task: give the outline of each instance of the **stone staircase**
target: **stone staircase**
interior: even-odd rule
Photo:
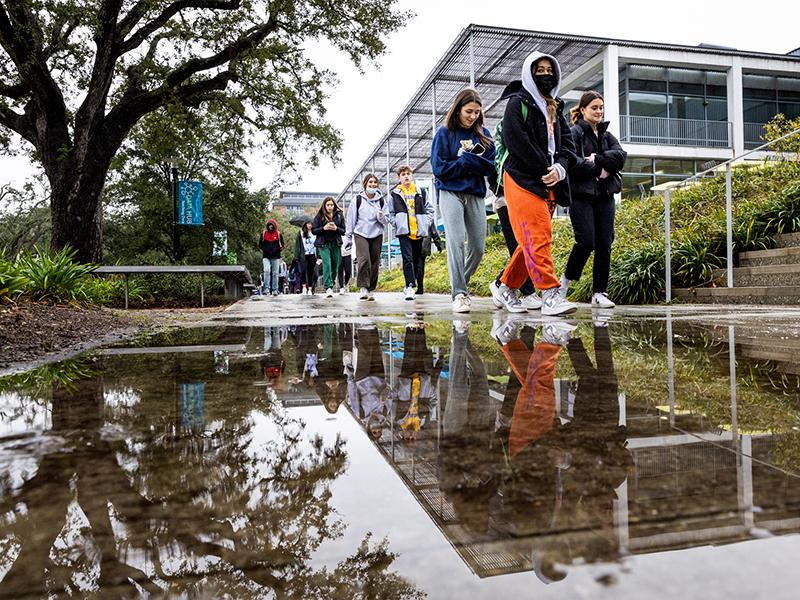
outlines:
[[[800,233],[781,234],[776,237],[777,247],[769,250],[743,252],[738,255],[740,267],[733,269],[734,288],[727,288],[727,269],[718,269],[713,272],[714,281],[718,287],[678,289],[673,290],[673,297],[684,301],[702,303],[791,305],[800,305]]]
[[[738,325],[735,332],[736,358],[759,362],[768,361],[775,365],[777,371],[790,375],[800,375],[800,332],[797,326],[777,329],[773,327]],[[720,341],[728,342],[728,328],[716,326],[710,328],[708,332],[714,338]]]

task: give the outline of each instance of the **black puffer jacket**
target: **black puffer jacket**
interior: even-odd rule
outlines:
[[[546,118],[539,109],[530,93],[523,87],[521,81],[514,81],[507,86],[500,99],[508,99],[503,118],[503,142],[509,153],[503,168],[519,186],[543,198],[547,198],[550,194],[540,178],[546,175],[551,164],[548,154],[548,135]],[[554,133],[556,150],[554,160],[562,166],[568,175],[576,160],[575,148],[568,124],[563,114],[563,101],[557,99],[558,104]],[[568,206],[570,201],[569,177],[555,184],[554,190],[556,202],[563,206]],[[527,119],[523,119],[522,102],[528,104]]]
[[[336,226],[336,230],[327,230],[323,228],[327,221],[319,212],[315,217],[312,223],[312,233],[316,236],[315,247],[321,247],[330,242],[334,243],[340,246],[342,245],[342,237],[345,233],[345,219],[342,210],[336,210],[333,215],[333,222]]]
[[[588,201],[599,199],[606,199],[621,191],[621,180],[618,174],[624,166],[627,154],[622,148],[616,138],[607,129],[610,123],[604,122],[598,123],[596,136],[589,123],[582,119],[570,128],[576,148],[577,160],[575,165],[569,173],[570,184],[573,197]],[[611,175],[603,180],[597,180],[603,168]],[[595,156],[594,163],[586,160],[593,152]]]

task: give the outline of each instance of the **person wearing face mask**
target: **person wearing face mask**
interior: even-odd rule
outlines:
[[[602,95],[594,91],[588,91],[583,94],[577,106],[571,109],[572,126],[571,131],[576,147],[577,163],[570,173],[570,182],[572,194],[570,213],[575,239],[561,283],[562,295],[566,296],[570,282],[580,279],[584,267],[590,255],[594,250],[592,308],[612,308],[616,305],[607,297],[611,247],[614,237],[615,194],[621,192],[621,179],[619,173],[623,168],[627,155],[613,135],[607,131],[609,123],[603,120],[604,112],[604,101]]]
[[[578,308],[561,294],[559,280],[555,274],[551,249],[552,239],[552,218],[556,204],[569,206],[570,192],[567,172],[575,163],[574,145],[568,125],[563,113],[563,102],[557,96],[561,75],[560,66],[554,57],[534,51],[524,60],[521,79],[508,84],[501,97],[508,100],[502,123],[503,142],[508,150],[508,156],[504,164],[503,183],[509,219],[518,245],[502,274],[499,287],[494,281],[490,286],[495,303],[503,305],[512,312],[519,312],[518,290],[528,276],[536,288],[542,291],[542,315],[558,315],[572,312]]]
[[[468,283],[482,259],[485,248],[486,220],[484,200],[486,193],[486,178],[494,172],[495,147],[489,131],[483,125],[482,101],[478,92],[472,89],[465,89],[457,94],[445,118],[445,124],[439,128],[434,137],[431,152],[431,165],[438,196],[439,208],[446,234],[448,268],[454,312],[470,312],[471,304],[468,292]]]
[[[357,285],[360,289],[360,300],[374,300],[373,291],[377,285],[383,235],[387,219],[384,213],[384,198],[379,188],[379,180],[374,174],[368,173],[362,181],[363,191],[358,193],[350,203],[347,214],[344,240],[345,248],[351,248],[354,242],[357,262]]]

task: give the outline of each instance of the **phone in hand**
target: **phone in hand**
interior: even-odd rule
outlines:
[[[485,148],[482,144],[478,143],[474,145],[470,151],[472,153],[480,156],[481,155],[485,152]]]

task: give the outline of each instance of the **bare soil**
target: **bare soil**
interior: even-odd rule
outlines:
[[[97,346],[130,337],[143,332],[172,327],[182,327],[197,324],[225,307],[142,310],[123,310],[99,308],[85,308],[21,301],[16,303],[0,303],[0,375],[26,370],[49,361],[60,360]]]

